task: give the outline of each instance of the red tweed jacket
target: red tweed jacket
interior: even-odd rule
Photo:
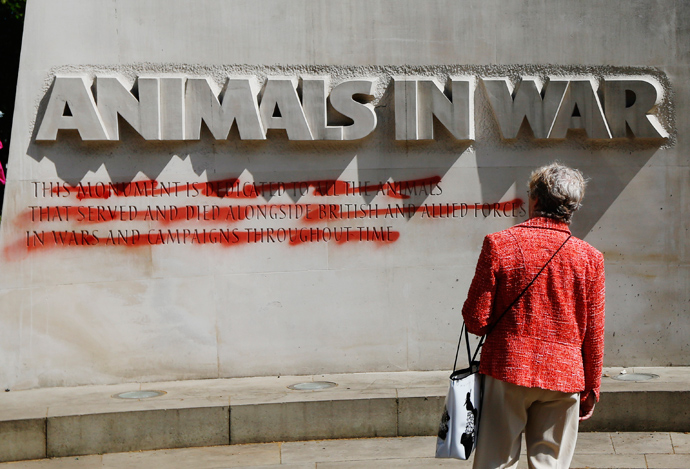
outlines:
[[[602,368],[604,340],[604,300],[605,292],[603,255],[589,244],[573,236],[523,296],[503,318],[487,338],[481,353],[480,372],[500,380],[518,385],[567,392],[581,392],[582,400],[593,390],[598,402]],[[462,313],[468,329],[472,334],[483,335],[535,276],[570,233],[568,225],[548,218],[537,217],[503,231],[489,235],[485,239],[476,270]]]

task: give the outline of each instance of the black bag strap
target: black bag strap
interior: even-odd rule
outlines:
[[[529,283],[490,327],[488,331],[481,338],[473,355],[471,354],[469,342],[469,333],[463,320],[463,324],[462,327],[454,364],[453,371],[455,371],[463,334],[466,336],[466,341],[468,356],[468,361],[471,367],[477,356],[487,337],[494,329],[499,322],[522,297],[537,279],[540,275],[570,239],[573,236],[570,234],[561,245],[553,254],[547,262]]]
[[[470,368],[472,364],[470,360],[471,356],[471,353],[469,341],[469,333],[463,320],[460,336],[453,367],[453,371],[457,370],[456,369],[459,353],[460,348],[462,340],[463,334],[464,333],[466,341],[467,353]]]

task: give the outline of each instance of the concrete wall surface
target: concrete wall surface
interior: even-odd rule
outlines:
[[[575,215],[572,231],[605,253],[607,273],[606,366],[690,365],[689,227],[690,3],[681,0],[547,1],[342,0],[338,2],[261,0],[28,0],[0,239],[0,386],[13,389],[127,382],[270,375],[447,369],[451,366],[461,322],[460,314],[484,235],[526,220],[526,182],[532,168],[556,160],[581,169],[590,181],[583,209]]]

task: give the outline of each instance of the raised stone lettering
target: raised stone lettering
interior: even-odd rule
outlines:
[[[224,89],[220,94],[222,98],[222,105],[219,99],[219,94],[213,90],[211,81],[207,78],[189,78],[187,82],[185,98],[186,113],[185,118],[185,139],[200,140],[201,121],[204,121],[216,140],[222,140],[227,139],[233,122],[236,123],[241,139],[254,140],[265,140],[265,133],[258,110],[257,98],[259,86],[255,78],[234,78],[230,77],[226,82]]]
[[[611,135],[606,122],[601,105],[590,80],[572,80],[568,83],[555,119],[547,138],[565,138],[569,129],[584,129],[588,137],[594,139],[610,139]],[[562,80],[551,80],[557,83]]]
[[[353,124],[348,126],[343,126],[343,140],[355,140],[363,138],[370,134],[376,128],[377,120],[373,105],[369,103],[363,103],[357,102],[354,98],[355,95],[364,95],[369,96],[373,95],[374,89],[377,79],[359,79],[346,81],[336,86],[332,91],[330,97],[330,102],[334,109],[353,120]]]
[[[45,112],[36,139],[41,140],[56,140],[58,130],[77,130],[82,140],[108,140],[104,124],[97,110],[96,105],[85,76],[56,76],[53,83]],[[68,107],[71,115],[65,115],[66,107]]]
[[[434,78],[394,78],[396,114],[396,140],[424,140],[433,139],[433,117],[436,116],[440,123],[450,131],[456,139],[467,140],[474,140],[474,125],[473,121],[474,107],[474,79],[466,78],[451,78],[452,101],[444,94],[443,85]]]
[[[305,115],[296,90],[297,79],[286,77],[269,77],[266,82],[259,109],[264,128],[269,129],[285,129],[290,140],[313,140]],[[280,115],[274,115],[277,109]]]
[[[97,76],[96,81],[96,87],[97,107],[106,129],[109,140],[119,140],[118,114],[128,122],[145,140],[160,140],[159,118],[160,108],[159,101],[160,87],[158,78],[138,78],[139,100],[134,96],[119,77],[107,76]]]
[[[315,140],[343,140],[343,126],[327,126],[327,90],[329,81],[328,77],[302,77],[302,83],[303,103],[305,115],[307,119],[310,130]]]
[[[421,79],[417,81],[418,95],[418,139],[423,140],[433,139],[433,115],[437,118],[440,123],[458,140],[474,140],[474,132],[473,118],[474,112],[474,93],[475,83],[474,79],[460,79],[451,77],[451,83],[452,101],[446,97],[443,91],[443,85],[435,79]]]
[[[611,133],[614,138],[623,138],[627,136],[626,123],[634,136],[640,138],[664,138],[668,136],[659,123],[657,117],[648,114],[657,103],[659,94],[653,83],[640,79],[635,80],[623,78],[606,78],[604,86],[604,107]],[[626,95],[630,97],[632,102],[627,104]]]
[[[418,140],[417,111],[418,105],[417,100],[417,84],[415,79],[410,79],[406,77],[393,77],[394,83],[395,111],[395,131],[397,140]]]
[[[48,93],[47,106],[37,133],[37,140],[56,140],[59,129],[77,130],[83,140],[119,140],[119,116],[146,140],[199,140],[203,121],[217,140],[227,139],[234,123],[242,140],[265,140],[268,129],[283,129],[290,140],[358,140],[370,135],[377,127],[377,115],[372,101],[378,78],[359,78],[342,81],[328,95],[330,76],[302,76],[299,90],[297,77],[268,77],[260,99],[258,77],[228,77],[222,90],[208,77],[140,76],[133,90],[120,76],[97,75],[95,82],[95,100],[87,77],[57,75]],[[667,138],[668,134],[653,112],[663,93],[652,78],[613,77],[603,80],[604,107],[600,102],[594,77],[573,79],[549,78],[543,85],[539,79],[524,77],[513,88],[508,77],[482,79],[484,88],[504,139],[515,139],[525,120],[537,139],[563,139],[570,129],[583,129],[591,139],[625,138],[629,129],[636,138]],[[435,77],[393,77],[396,140],[434,140],[434,118],[458,140],[474,140],[474,109],[475,77],[450,77],[446,85]],[[328,125],[328,116],[330,109],[353,121],[350,125]]]
[[[568,81],[549,81],[542,87],[533,79],[523,79],[517,83],[512,93],[510,89],[510,81],[506,78],[499,78],[495,79],[484,79],[483,82],[492,108],[504,139],[515,139],[525,118],[531,128],[535,138],[542,139],[547,137],[567,87]]]
[[[185,78],[181,77],[160,77],[160,87],[161,121],[160,123],[162,140],[184,140],[185,125],[184,121],[185,114],[184,110]]]

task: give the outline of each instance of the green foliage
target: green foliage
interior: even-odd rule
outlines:
[[[26,0],[0,0],[0,10],[3,14],[8,13],[17,19],[21,19],[23,17],[26,3]]]

